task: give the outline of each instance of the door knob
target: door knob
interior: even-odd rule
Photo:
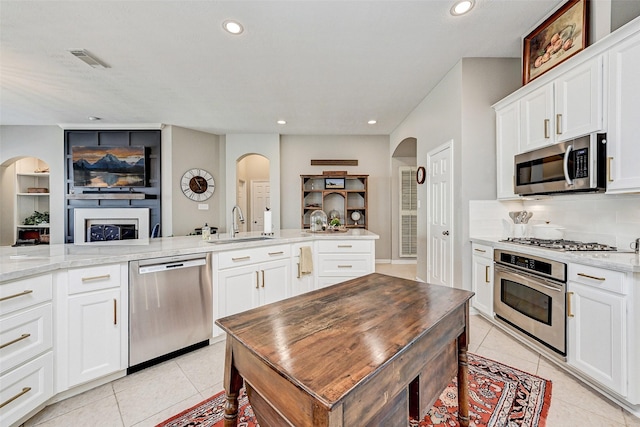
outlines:
[[[449,231],[447,230],[448,231],[444,231],[443,230],[442,235],[448,236],[449,235]]]

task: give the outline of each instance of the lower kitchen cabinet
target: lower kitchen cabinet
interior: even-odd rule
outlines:
[[[218,253],[214,259],[214,269],[217,273],[214,289],[214,319],[236,314],[262,305],[282,300],[290,296],[291,270],[290,245],[280,245],[278,246],[254,248]],[[213,335],[219,335],[222,331],[215,325]]]
[[[0,288],[0,343],[2,347],[0,351],[0,427],[16,426],[30,413],[46,403],[53,395],[54,374],[53,363],[53,335],[52,274],[45,274],[2,284]]]
[[[489,246],[473,243],[472,246],[472,291],[476,293],[472,300],[473,307],[485,315],[491,318],[493,317],[493,248]]]
[[[127,263],[68,270],[59,281],[60,287],[66,287],[67,295],[59,300],[59,310],[67,314],[58,316],[59,324],[57,328],[61,333],[59,339],[57,368],[58,372],[58,392],[126,369],[128,365],[128,312],[127,303],[128,286]]]
[[[345,281],[354,278],[375,272],[375,243],[371,240],[331,240],[321,240],[317,242],[318,253],[317,258],[317,277],[316,288],[321,288]]]
[[[569,263],[568,271],[567,314],[567,356],[569,364],[594,380],[622,396],[627,396],[628,367],[627,312],[627,290],[625,273],[595,267]]]

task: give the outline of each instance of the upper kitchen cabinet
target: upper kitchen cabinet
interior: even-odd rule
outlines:
[[[603,60],[601,55],[582,63],[572,68],[552,81],[523,96],[520,101],[521,117],[521,135],[519,152],[526,152],[531,150],[567,140],[603,129]]]
[[[496,108],[496,143],[497,177],[497,198],[502,200],[519,198],[514,191],[514,184],[515,180],[514,171],[514,158],[518,150],[520,138],[520,102],[513,102],[503,107]]]
[[[609,70],[609,100],[608,104],[609,124],[607,150],[608,160],[607,193],[613,193],[636,192],[640,191],[640,145],[638,141],[640,137],[640,122],[638,115],[640,111],[640,79],[638,79],[638,70],[640,70],[640,31],[624,40],[610,50],[608,60]]]

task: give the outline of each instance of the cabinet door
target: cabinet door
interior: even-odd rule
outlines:
[[[521,99],[520,103],[521,125],[521,133],[519,154],[554,143],[553,134],[553,124],[552,120],[554,112],[553,105],[553,86],[551,83],[538,88]]]
[[[223,317],[231,315],[257,307],[259,304],[260,273],[256,266],[249,266],[223,270],[218,273],[218,299],[217,303],[218,311],[218,317]]]
[[[290,260],[282,260],[263,264],[259,266],[261,277],[261,282],[260,293],[261,291],[260,305],[276,302],[286,298],[292,293],[289,291],[290,275]]]
[[[472,257],[473,269],[472,284],[475,295],[472,302],[474,307],[475,308],[487,316],[493,317],[493,263],[491,259],[475,255]]]
[[[123,311],[120,302],[120,289],[116,288],[70,296],[68,301],[69,323],[69,345],[68,360],[69,386],[77,385],[118,371],[125,368],[120,362],[121,351],[122,315]]]
[[[626,356],[627,352],[626,331],[626,297],[574,282],[568,282],[568,331],[567,335],[568,363],[603,385],[626,397],[627,389],[627,365]]]
[[[555,87],[555,116],[553,120],[554,126],[555,138],[558,142],[574,138],[603,129],[603,86],[602,55],[575,67],[554,81]]]
[[[520,141],[520,106],[519,102],[515,102],[505,107],[496,111],[496,148],[497,170],[497,199],[513,199],[518,197],[514,192],[514,158],[519,149]]]
[[[636,34],[609,50],[609,107],[607,148],[608,156],[608,172],[607,193],[614,193],[635,192],[640,191],[640,145],[640,121],[637,116],[640,109],[640,80],[637,75],[640,68],[640,34]]]

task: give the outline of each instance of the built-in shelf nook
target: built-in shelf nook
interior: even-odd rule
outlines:
[[[350,228],[360,228],[367,229],[368,218],[367,201],[368,175],[349,175],[341,171],[326,171],[321,175],[301,175],[301,227],[309,230],[311,217],[314,211],[323,210],[331,221],[332,213],[339,215],[340,224]]]

